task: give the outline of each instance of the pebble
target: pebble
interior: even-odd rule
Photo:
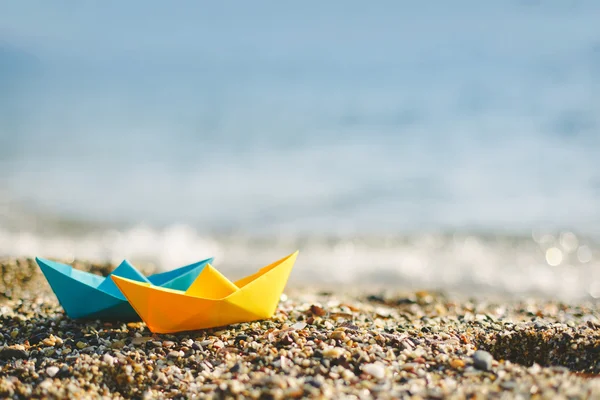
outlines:
[[[339,331],[335,330],[337,331],[333,331],[330,336],[331,339],[338,340],[342,341],[346,339],[346,335],[344,331]]]
[[[59,368],[55,366],[51,366],[47,368],[46,369],[46,373],[49,377],[53,377],[59,372]]]
[[[385,368],[383,365],[376,363],[372,363],[374,364],[367,364],[362,366],[362,371],[372,376],[377,379],[383,379],[385,376]]]
[[[302,322],[298,322],[292,325],[291,328],[295,330],[300,330],[304,329],[307,325],[305,322],[301,321]]]
[[[184,352],[182,351],[170,351],[167,356],[170,358],[179,358],[184,356]]]
[[[33,336],[29,338],[29,341],[30,345],[36,345],[40,343],[44,339],[45,335],[45,334],[41,333],[43,334],[38,334]]]
[[[29,357],[29,353],[26,351],[21,349],[9,348],[4,348],[0,350],[0,359],[5,360],[9,360],[13,358],[16,359],[25,359]]]
[[[169,382],[169,381],[166,375],[162,372],[158,372],[156,376],[156,383],[163,384],[168,384]]]
[[[517,383],[514,381],[504,381],[500,383],[500,387],[505,390],[512,390],[516,388],[517,387]]]
[[[401,370],[406,371],[414,372],[418,367],[418,364],[416,363],[406,363],[401,366]]]
[[[152,337],[147,337],[141,336],[143,337],[134,337],[131,342],[134,345],[141,345],[146,343],[147,342],[152,340]]]
[[[57,343],[56,339],[52,334],[51,336],[42,340],[42,344],[47,347],[52,347]]]
[[[463,360],[459,359],[452,359],[450,362],[450,366],[455,369],[459,369],[464,368],[466,364],[465,363]]]
[[[317,305],[311,305],[310,308],[310,312],[315,315],[320,316],[325,316],[327,312],[321,307]]]
[[[481,350],[477,350],[473,355],[473,366],[477,369],[484,371],[490,371],[492,368],[492,364],[494,360],[493,356],[489,352]]]
[[[44,390],[48,390],[52,387],[53,383],[51,379],[44,379],[39,385],[40,389]]]
[[[337,347],[329,347],[323,351],[323,356],[329,358],[338,358],[345,354],[345,350],[343,348]]]
[[[58,375],[62,377],[66,377],[70,375],[71,371],[69,367],[67,365],[63,365],[60,369]]]

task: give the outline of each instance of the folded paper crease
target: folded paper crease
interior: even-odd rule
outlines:
[[[69,265],[37,257],[36,261],[67,315],[74,319],[98,319],[112,321],[139,321],[140,317],[131,306],[111,277],[118,276],[149,285],[155,285],[169,289],[187,290],[207,265],[212,262],[213,258],[206,259],[174,270],[145,277],[135,267],[125,260],[107,277],[103,277],[90,273],[78,270]]]
[[[120,290],[151,331],[155,333],[171,333],[203,329],[269,318],[274,314],[297,257],[298,251],[261,269],[256,273],[232,283],[209,264],[186,290],[175,290],[115,275],[111,277]]]

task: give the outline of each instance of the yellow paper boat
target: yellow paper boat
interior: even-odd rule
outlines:
[[[292,254],[261,269],[256,273],[232,283],[209,264],[186,291],[163,288],[117,276],[112,276],[113,280],[138,314],[153,333],[171,333],[204,329],[270,318],[274,314],[296,259],[298,251]]]

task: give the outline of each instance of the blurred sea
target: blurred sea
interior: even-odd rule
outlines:
[[[293,283],[355,284],[376,283],[400,286],[542,294],[561,297],[600,296],[600,1],[525,1],[487,2],[461,0],[450,2],[302,2],[302,6],[275,2],[179,2],[177,7],[156,1],[86,3],[4,2],[0,5],[0,255],[150,261],[168,269],[212,255],[225,273],[241,274],[301,249]]]

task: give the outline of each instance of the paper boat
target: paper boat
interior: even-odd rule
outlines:
[[[68,265],[36,257],[36,261],[54,292],[65,312],[72,319],[98,319],[112,321],[140,321],[139,317],[110,277],[111,276],[122,276],[135,281],[170,289],[187,290],[201,272],[214,259],[211,258],[173,270],[152,275],[146,277],[127,261],[123,261],[107,278],[75,269]]]
[[[270,318],[274,314],[296,259],[298,251],[276,262],[263,268],[256,273],[232,283],[215,269],[209,265],[201,272],[194,283],[185,291],[153,286],[148,283],[140,282],[120,276],[111,277],[152,332],[157,333],[171,333],[197,330]]]

